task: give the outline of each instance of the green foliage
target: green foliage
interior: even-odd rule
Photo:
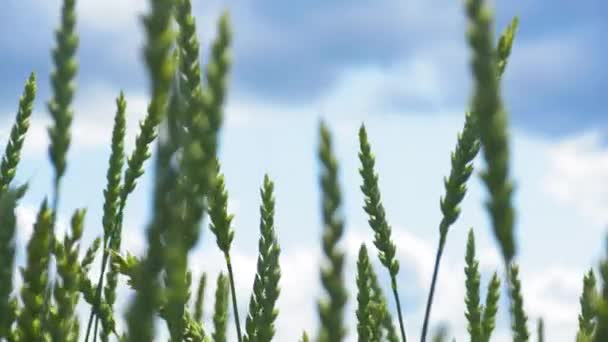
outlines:
[[[24,91],[19,103],[18,109],[13,127],[12,127],[9,140],[6,146],[4,155],[0,164],[0,196],[7,191],[15,175],[20,158],[21,151],[26,134],[29,128],[29,121],[33,108],[33,104],[36,93],[36,78],[34,73],[31,73],[26,83]]]
[[[480,304],[480,284],[479,263],[475,258],[475,241],[472,229],[469,231],[465,258],[466,264],[465,270],[466,280],[466,295],[465,300],[467,313],[466,311],[465,315],[468,321],[468,329],[472,342],[476,342],[481,341],[482,335],[481,322],[482,308]]]
[[[482,172],[482,178],[490,194],[490,198],[486,204],[490,214],[493,229],[506,264],[510,263],[516,253],[516,249],[513,230],[514,214],[513,206],[511,202],[513,186],[508,176],[509,154],[508,148],[507,115],[501,103],[495,56],[492,40],[492,13],[483,0],[468,0],[465,5],[469,19],[468,38],[469,44],[473,52],[472,65],[475,84],[475,89],[471,105],[471,110],[474,114],[479,127],[479,134],[487,169]]]
[[[356,313],[357,319],[357,325],[358,341],[362,342],[371,340],[372,333],[370,319],[370,299],[371,295],[370,264],[369,259],[365,245],[363,243],[359,250],[359,254],[357,264],[357,309]]]
[[[120,204],[119,198],[121,190],[121,175],[124,162],[124,144],[126,120],[125,115],[127,103],[122,91],[116,101],[117,109],[114,121],[111,149],[107,174],[107,184],[103,194],[105,199],[103,210],[102,224],[104,229],[104,246],[113,250],[120,250],[121,240],[121,222],[117,222],[117,215]],[[117,275],[116,269],[111,268],[107,275],[107,283],[104,289],[104,293],[105,301],[111,310],[116,299]],[[102,341],[107,341],[111,331],[109,326],[102,324],[102,328],[101,337]],[[102,259],[103,267],[106,267],[109,252],[105,251]],[[100,292],[103,279],[103,271],[97,288]],[[96,297],[101,298],[101,291]]]
[[[509,278],[509,290],[512,303],[511,314],[513,323],[512,324],[512,330],[515,342],[523,342],[528,341],[530,334],[527,325],[528,318],[524,310],[523,303],[523,299],[521,291],[521,285],[519,277],[519,267],[513,263],[510,267],[508,274]]]
[[[543,342],[545,341],[544,334],[544,320],[541,318],[538,319],[537,328],[538,342]]]
[[[76,17],[76,0],[64,0],[61,15],[61,24],[59,29],[56,33],[57,46],[52,53],[55,69],[51,77],[51,83],[54,97],[48,102],[48,109],[53,119],[53,125],[48,129],[50,141],[49,155],[55,170],[54,187],[55,195],[53,209],[57,209],[58,194],[60,181],[65,172],[67,165],[66,157],[71,141],[71,134],[70,130],[73,117],[71,106],[75,89],[74,82],[78,67],[75,56],[79,43],[79,39],[75,31]]]
[[[67,153],[71,142],[72,102],[77,65],[76,0],[64,0],[53,54],[52,97],[48,104],[51,117],[49,156],[55,173],[52,206],[43,201],[26,248],[26,265],[20,269],[23,282],[19,289],[13,285],[17,207],[27,188],[13,185],[36,94],[36,80],[33,72],[26,83],[0,166],[0,339],[13,342],[48,341],[79,341],[80,321],[75,309],[82,299],[91,308],[85,339],[101,337],[101,341],[157,341],[155,320],[158,316],[166,323],[171,341],[226,342],[231,300],[237,339],[252,342],[269,342],[275,340],[281,274],[280,251],[275,225],[274,184],[266,174],[261,190],[260,219],[257,266],[245,324],[245,335],[241,333],[233,266],[230,253],[235,234],[232,215],[228,211],[228,195],[218,156],[229,72],[231,67],[230,50],[232,35],[227,13],[220,16],[216,38],[211,45],[209,61],[203,69],[200,63],[200,50],[191,0],[150,0],[150,11],[143,19],[146,37],[144,58],[150,80],[150,103],[125,169],[126,100],[122,91],[118,97],[104,195],[102,234],[79,257],[86,209],[75,210],[69,230],[61,239],[54,232],[61,180],[67,168]],[[430,321],[430,310],[442,253],[450,226],[458,219],[477,152],[482,148],[487,168],[480,174],[490,194],[487,203],[491,224],[505,263],[514,341],[523,342],[530,339],[516,257],[514,232],[513,183],[509,175],[507,115],[500,97],[500,82],[508,61],[519,22],[517,16],[504,31],[493,49],[492,15],[484,0],[466,0],[469,23],[467,38],[473,54],[474,93],[452,156],[450,174],[444,180],[445,193],[440,199],[439,245],[423,325],[422,342]],[[380,192],[374,157],[364,124],[359,131],[361,191],[380,262],[388,271],[400,327],[400,336],[364,243],[358,253],[356,282],[357,287],[356,332],[358,341],[406,341],[397,282],[399,263]],[[319,149],[323,256],[320,279],[325,296],[318,301],[319,326],[317,342],[342,342],[348,334],[345,309],[348,298],[345,275],[346,257],[339,243],[344,234],[343,200],[339,183],[338,164],[328,126],[321,121]],[[481,304],[479,262],[476,258],[474,235],[470,230],[466,253],[466,314],[471,341],[489,342],[496,325],[501,282],[495,272],[489,282],[485,302]],[[139,258],[121,249],[123,218],[127,202],[142,174],[155,140],[154,189],[151,197],[152,215],[148,224],[146,253]],[[210,218],[209,227],[225,260],[227,271],[218,275],[213,316],[213,333],[207,335],[203,308],[208,275],[203,272],[197,286],[194,303],[190,303],[193,276],[187,257],[198,242],[205,213]],[[599,265],[600,285],[592,269],[584,276],[577,342],[608,341],[608,258]],[[120,331],[119,316],[114,307],[119,277],[124,277],[135,294],[126,314],[125,331]],[[88,277],[99,249],[102,249],[101,268],[96,284]],[[544,324],[541,318],[537,326],[538,341],[544,341]],[[439,328],[432,341],[445,341],[448,333]],[[300,342],[310,341],[308,334],[303,332]]]
[[[13,275],[15,252],[15,237],[17,222],[15,210],[19,200],[23,195],[25,191],[25,186],[20,189],[9,189],[5,192],[0,192],[0,222],[0,338],[8,338],[10,335],[11,327],[16,318],[17,312],[17,303],[16,299],[12,297],[13,285]]]
[[[579,329],[577,335],[577,340],[589,340],[593,335],[595,328],[595,319],[597,314],[595,304],[598,294],[596,288],[596,280],[595,275],[592,269],[590,269],[583,279],[583,292],[580,298],[581,311],[578,317],[579,325]]]
[[[215,303],[213,319],[214,329],[212,336],[215,342],[226,342],[227,324],[229,313],[228,309],[229,305],[228,293],[229,289],[228,278],[221,272],[217,279],[217,285],[215,295]]]
[[[318,154],[322,167],[320,179],[322,194],[323,239],[322,244],[323,253],[326,259],[321,271],[321,282],[329,297],[318,302],[318,309],[321,326],[318,339],[321,342],[341,342],[347,332],[343,322],[344,308],[348,297],[344,282],[344,254],[337,245],[344,232],[344,222],[340,212],[342,199],[338,181],[338,164],[332,150],[332,142],[330,133],[325,123],[321,122],[320,127],[320,142]]]
[[[365,197],[365,204],[364,208],[369,218],[368,222],[374,233],[374,243],[378,250],[378,255],[382,264],[386,267],[389,272],[391,279],[391,284],[398,311],[402,340],[406,340],[400,302],[397,291],[397,286],[396,279],[399,269],[399,263],[395,258],[396,249],[395,245],[391,238],[391,228],[386,220],[384,207],[381,202],[381,197],[378,182],[378,176],[374,169],[375,159],[369,143],[364,125],[362,125],[359,131],[360,150],[359,157],[362,166],[359,171],[363,179],[363,183],[361,189]]]
[[[42,324],[42,319],[45,313],[43,300],[44,300],[49,282],[48,272],[51,252],[52,235],[53,215],[52,211],[48,208],[47,201],[44,200],[38,212],[32,235],[27,246],[27,262],[25,268],[20,269],[23,279],[23,285],[20,290],[23,304],[17,319],[16,339],[20,341],[46,341],[50,338],[49,333]]]
[[[211,222],[210,227],[211,230],[216,237],[216,242],[218,247],[225,255],[229,254],[231,245],[234,237],[234,231],[231,226],[234,215],[228,213],[228,195],[225,186],[224,176],[220,172],[218,163],[217,166],[216,178],[214,182],[214,187],[210,193],[209,201],[210,205],[209,217]]]
[[[274,308],[280,292],[278,284],[281,275],[279,262],[280,248],[277,241],[274,223],[275,200],[273,194],[274,188],[274,184],[266,174],[265,176],[263,186],[260,192],[262,200],[260,211],[261,216],[260,225],[259,253],[257,263],[257,272],[254,280],[253,291],[250,299],[249,308],[249,314],[246,321],[246,334],[242,341],[250,341],[267,342],[271,341],[275,333],[274,322],[278,314],[278,309]]]
[[[149,146],[156,136],[156,131],[164,116],[169,99],[170,89],[174,68],[170,54],[170,50],[173,43],[173,33],[171,29],[171,15],[173,8],[173,0],[150,0],[150,7],[151,11],[143,20],[147,41],[144,51],[144,55],[150,79],[151,101],[148,107],[148,114],[140,126],[141,130],[136,139],[136,148],[134,153],[128,160],[128,167],[126,172],[120,206],[124,207],[127,195],[134,190],[136,179],[143,174],[142,164],[150,157]],[[136,296],[127,314],[128,331],[127,336],[127,341],[150,341],[154,335],[154,311],[158,306],[160,290],[156,280],[163,267],[162,262],[162,248],[161,241],[162,229],[167,226],[169,215],[167,206],[169,199],[164,198],[172,187],[170,182],[171,176],[167,171],[170,159],[165,155],[159,155],[156,165],[157,179],[155,191],[154,218],[148,229],[148,240],[149,248],[142,265],[138,270],[143,278],[147,279]],[[159,145],[159,154],[162,154],[163,146]]]
[[[206,288],[207,280],[207,275],[204,271],[200,278],[197,289],[196,295],[196,299],[194,309],[193,320],[197,322],[202,323],[204,315],[204,297]]]
[[[370,276],[370,284],[372,291],[371,296],[370,309],[372,319],[371,323],[373,340],[381,340],[385,339],[390,342],[396,342],[400,341],[394,324],[392,315],[387,306],[387,300],[379,284],[377,276],[371,263],[369,268]]]
[[[81,272],[79,271],[80,263],[78,259],[79,249],[78,243],[82,236],[83,231],[83,227],[86,210],[82,209],[76,211],[73,215],[71,221],[71,230],[70,234],[65,236],[62,243],[56,240],[53,250],[57,261],[57,270],[61,281],[55,283],[55,289],[54,294],[57,305],[57,312],[53,320],[53,331],[51,332],[52,340],[57,341],[78,341],[79,331],[79,323],[77,317],[75,317],[75,308],[79,299],[80,277]]]
[[[496,316],[498,309],[498,304],[500,297],[500,280],[497,273],[495,272],[492,277],[488,285],[485,303],[483,310],[481,319],[482,337],[482,341],[489,342],[493,331],[495,327]]]
[[[379,259],[382,263],[389,271],[392,278],[397,276],[399,269],[399,264],[395,257],[396,249],[395,244],[391,238],[391,228],[386,219],[385,211],[381,201],[381,197],[378,182],[378,176],[374,169],[375,159],[369,143],[366,130],[363,124],[359,131],[360,150],[359,157],[361,164],[360,172],[363,182],[361,189],[365,197],[365,204],[364,209],[367,213],[369,217],[369,224],[374,232],[374,243],[378,250]]]

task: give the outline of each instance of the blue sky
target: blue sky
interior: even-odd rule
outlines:
[[[275,1],[233,1],[193,1],[205,61],[220,10],[229,9],[234,29],[234,59],[221,152],[235,223],[235,261],[241,272],[237,280],[241,293],[241,318],[245,315],[248,292],[251,287],[257,242],[259,189],[265,171],[276,181],[277,227],[283,250],[283,278],[278,325],[279,340],[294,340],[303,328],[313,330],[317,323],[313,297],[317,296],[320,231],[316,151],[318,123],[323,117],[331,126],[341,166],[347,228],[344,246],[349,256],[349,280],[354,284],[353,265],[359,244],[372,238],[363,213],[357,155],[357,129],[365,121],[376,157],[385,206],[397,240],[401,263],[400,292],[404,301],[409,336],[417,338],[437,235],[442,178],[449,173],[449,156],[461,128],[471,89],[463,4],[432,0],[335,2],[310,1],[297,4]],[[532,323],[540,316],[546,317],[549,341],[570,341],[576,329],[577,302],[584,271],[598,262],[602,249],[608,205],[608,189],[600,187],[608,181],[608,160],[604,88],[608,87],[607,50],[600,42],[608,24],[601,17],[608,5],[600,1],[496,1],[498,31],[502,30],[515,14],[520,16],[520,27],[503,82],[505,104],[509,111],[520,258],[527,309]],[[78,88],[75,101],[74,135],[60,210],[65,218],[76,208],[88,206],[86,240],[98,236],[115,96],[124,88],[128,102],[128,151],[132,149],[138,120],[142,118],[147,103],[147,79],[139,57],[143,40],[138,16],[147,9],[146,1],[80,1],[77,6],[80,38]],[[43,197],[49,194],[52,173],[46,156],[48,115],[45,105],[49,95],[50,49],[54,46],[53,31],[58,23],[59,1],[8,0],[0,17],[0,49],[4,63],[0,63],[0,136],[5,142],[24,81],[32,70],[38,74],[39,95],[18,178],[32,184],[20,211],[22,226],[21,241],[28,235],[31,218]],[[478,238],[484,284],[499,264],[483,204],[487,194],[475,174],[463,206],[463,215],[450,233],[433,315],[434,322],[447,321],[458,341],[465,337],[462,269],[466,232],[472,225]],[[145,175],[127,207],[127,247],[141,252],[149,204],[150,178]],[[204,269],[215,275],[223,266],[207,230],[191,260],[195,275]],[[506,340],[508,321],[504,314],[498,326],[498,341]],[[350,299],[350,339],[354,337],[353,295]]]

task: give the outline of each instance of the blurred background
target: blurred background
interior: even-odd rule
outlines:
[[[450,173],[450,155],[464,120],[472,89],[463,3],[432,0],[303,2],[230,0],[193,1],[202,53],[201,60],[205,63],[220,13],[229,10],[234,33],[233,62],[224,128],[221,140],[221,158],[235,224],[234,259],[241,317],[245,317],[255,269],[259,218],[259,189],[265,172],[276,182],[276,223],[281,249],[281,291],[276,341],[295,341],[304,329],[313,333],[317,327],[316,301],[320,294],[319,263],[321,234],[317,150],[319,120],[326,119],[332,130],[339,159],[347,227],[342,247],[347,251],[347,281],[351,289],[348,309],[349,341],[355,341],[355,261],[360,242],[371,244],[373,234],[366,221],[358,171],[358,127],[365,122],[376,158],[383,199],[395,237],[401,267],[399,285],[409,339],[419,338],[438,236],[439,198],[444,192],[442,178]],[[545,319],[547,341],[572,341],[576,332],[583,273],[596,266],[604,254],[608,208],[608,119],[605,93],[608,88],[608,49],[605,44],[607,3],[598,0],[564,1],[534,0],[495,1],[497,36],[516,14],[521,22],[502,84],[503,98],[510,116],[512,175],[515,181],[516,226],[525,304],[532,332],[539,316]],[[145,115],[149,84],[140,55],[144,37],[139,17],[148,10],[146,0],[82,0],[77,3],[80,44],[73,135],[60,207],[60,225],[64,225],[75,208],[88,207],[85,243],[102,234],[101,213],[116,97],[121,89],[126,92],[128,119],[127,151],[132,151],[138,122]],[[20,227],[18,241],[21,247],[30,235],[38,205],[50,194],[52,174],[47,154],[49,82],[54,32],[59,23],[60,0],[5,0],[0,15],[0,76],[0,148],[6,143],[25,80],[32,70],[38,75],[38,96],[16,182],[30,182],[30,188],[19,210]],[[432,314],[433,327],[447,322],[451,336],[464,341],[467,335],[464,313],[464,250],[467,230],[475,229],[484,290],[493,270],[502,270],[484,205],[487,194],[476,173],[471,179],[460,218],[449,233]],[[150,209],[151,173],[146,173],[127,205],[123,247],[140,255],[145,247],[145,231]],[[201,242],[189,259],[195,280],[204,269],[213,279],[224,266],[210,231],[205,228]],[[495,341],[509,341],[508,303],[503,293]],[[377,268],[388,291],[388,276],[374,257]],[[131,293],[123,286],[119,298],[125,307]],[[212,306],[212,294],[207,292],[207,305]],[[24,263],[22,248],[17,263]],[[478,157],[477,170],[484,166]]]

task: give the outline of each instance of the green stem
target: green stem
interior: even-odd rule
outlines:
[[[400,330],[402,339],[403,342],[407,342],[404,325],[403,320],[401,307],[400,300],[398,295],[396,279],[394,276],[391,276],[391,285],[396,304],[397,308],[399,322],[400,326]]]
[[[434,267],[430,290],[428,295],[426,307],[425,314],[421,336],[421,342],[427,341],[426,340],[430,316],[430,313],[437,281],[440,264],[440,262],[443,252],[445,244],[445,238],[443,235],[440,239],[439,246],[437,250]]]
[[[236,294],[235,287],[235,283],[234,279],[232,266],[229,254],[225,252],[225,258],[228,270],[231,292],[233,308],[235,319],[236,328],[237,332],[238,342],[242,342],[242,336],[240,324]]]

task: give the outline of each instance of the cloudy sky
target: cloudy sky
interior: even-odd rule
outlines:
[[[327,120],[332,130],[339,159],[347,228],[343,246],[348,256],[348,281],[353,288],[356,253],[361,242],[371,243],[372,233],[366,223],[359,186],[357,129],[365,121],[376,157],[381,189],[402,265],[398,283],[409,338],[418,339],[438,235],[439,198],[443,192],[442,177],[449,173],[449,156],[462,125],[471,90],[463,3],[433,0],[301,2],[230,0],[193,1],[204,62],[222,9],[230,12],[234,33],[234,61],[220,151],[235,219],[235,262],[241,317],[245,316],[255,265],[258,230],[259,187],[266,172],[276,181],[277,214],[276,223],[282,250],[283,278],[277,341],[294,341],[303,329],[314,331],[317,325],[315,301],[319,294],[320,231],[317,148],[319,119]],[[572,341],[576,328],[582,274],[602,257],[608,207],[608,149],[605,90],[608,86],[607,50],[601,42],[608,26],[602,15],[608,8],[602,0],[561,1],[535,0],[495,1],[499,31],[517,14],[521,25],[503,81],[504,99],[510,115],[512,171],[516,184],[517,231],[525,301],[532,331],[539,317],[545,318],[548,341]],[[146,73],[140,60],[143,37],[138,17],[148,9],[144,0],[80,0],[77,6],[80,43],[73,137],[60,211],[65,220],[75,208],[88,207],[86,243],[100,234],[102,199],[116,96],[124,89],[128,102],[128,151],[132,150],[138,122],[143,116],[148,98]],[[23,242],[31,232],[32,219],[42,199],[49,194],[52,175],[46,152],[49,117],[45,104],[49,98],[50,50],[54,45],[53,32],[59,21],[60,0],[6,0],[0,17],[0,76],[0,147],[6,141],[25,79],[32,70],[38,75],[38,97],[17,180],[32,185],[19,211],[21,226],[19,241]],[[466,340],[463,261],[466,233],[471,226],[477,235],[483,286],[500,265],[483,204],[487,193],[476,175],[472,177],[461,217],[450,231],[432,316],[433,327],[445,321],[458,341]],[[150,177],[144,176],[127,207],[125,247],[140,253],[144,247],[143,233],[149,216]],[[214,278],[224,265],[208,229],[190,260],[195,277],[205,269]],[[508,341],[509,320],[503,300],[496,341]],[[354,291],[348,306],[349,340],[355,340]],[[124,290],[120,299],[126,303],[131,293]]]

